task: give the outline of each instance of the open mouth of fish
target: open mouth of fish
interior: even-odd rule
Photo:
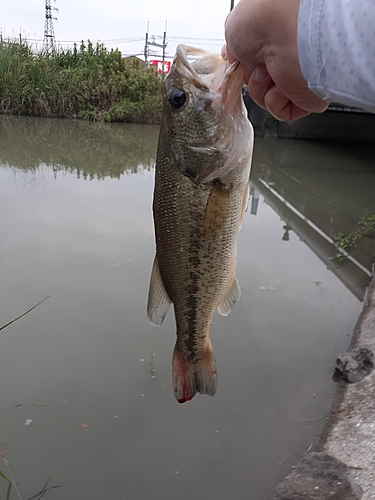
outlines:
[[[180,44],[176,50],[176,57],[174,63],[178,65],[179,71],[187,76],[197,88],[203,90],[220,92],[222,95],[223,104],[228,112],[231,112],[235,102],[240,94],[243,83],[243,70],[238,61],[235,62],[231,65],[218,54],[209,53],[203,50]]]

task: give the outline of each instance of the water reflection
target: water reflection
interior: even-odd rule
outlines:
[[[125,173],[135,173],[145,170],[150,171],[155,165],[155,143],[158,133],[158,127],[132,124],[117,124],[95,123],[57,119],[39,119],[20,117],[0,116],[0,162],[9,167],[28,172],[35,171],[44,166],[51,168],[56,176],[60,172],[76,174],[78,178],[89,179],[119,178]]]
[[[357,157],[316,143],[293,143],[289,141],[257,141],[254,157],[250,203],[239,234],[237,271],[242,291],[241,301],[226,319],[214,315],[212,333],[221,381],[215,398],[196,397],[192,403],[180,406],[175,402],[171,385],[171,358],[176,331],[172,314],[158,331],[147,323],[145,309],[154,244],[151,207],[157,128],[26,118],[1,117],[0,142],[1,283],[2,325],[49,294],[51,298],[31,313],[2,331],[0,368],[3,382],[0,403],[1,442],[10,443],[5,450],[24,499],[36,494],[49,476],[65,487],[48,493],[56,500],[92,500],[98,498],[178,498],[182,500],[245,498],[260,500],[273,497],[274,487],[318,438],[335,389],[331,375],[337,353],[346,348],[361,304],[317,255],[321,248],[315,233],[334,234],[337,220],[357,220],[372,205],[349,190],[358,181],[363,192],[373,192],[374,181],[369,168],[371,162],[360,150]],[[47,407],[21,407],[8,411],[21,403],[46,403]],[[331,206],[348,216],[326,215]],[[304,217],[316,225],[308,234]],[[152,357],[152,374],[148,361]]]
[[[363,300],[372,270],[375,252],[374,242],[366,240],[351,252],[352,257],[337,267],[332,258],[336,250],[332,238],[341,233],[348,233],[356,229],[356,224],[367,210],[375,212],[374,181],[375,174],[372,148],[368,146],[342,148],[342,144],[333,144],[267,138],[256,142],[250,186],[250,214],[257,215],[260,194],[285,223],[282,241],[289,241],[289,234],[292,229],[323,261],[359,299]],[[125,173],[135,173],[154,169],[158,128],[153,126],[95,123],[54,119],[30,119],[23,117],[0,116],[0,163],[17,171],[34,172],[46,167],[52,170],[55,176],[60,172],[71,173],[86,180],[112,178],[118,179]]]
[[[375,169],[372,147],[351,148],[340,145],[305,141],[279,140],[270,138],[263,141],[258,141],[251,179],[251,213],[255,214],[260,192],[266,201],[285,223],[282,236],[283,241],[289,241],[290,231],[294,231],[327,266],[359,299],[363,300],[372,272],[372,266],[375,260],[375,240],[369,238],[362,241],[351,253],[351,257],[338,267],[332,258],[336,250],[333,238],[341,233],[347,234],[357,229],[357,222],[367,211],[375,212]]]

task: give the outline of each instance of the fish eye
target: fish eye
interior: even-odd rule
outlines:
[[[180,89],[176,88],[172,89],[168,96],[168,100],[171,106],[175,109],[179,109],[183,106],[186,101],[187,97],[184,91]]]

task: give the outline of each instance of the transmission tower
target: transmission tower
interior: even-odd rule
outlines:
[[[52,11],[59,11],[56,7],[51,6],[51,0],[46,0],[45,5],[45,21],[44,34],[43,47],[45,51],[49,53],[54,51],[56,48],[55,38],[53,24],[53,20],[57,20],[57,18],[52,16]]]

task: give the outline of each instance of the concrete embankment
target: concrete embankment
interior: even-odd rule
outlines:
[[[362,379],[354,383],[349,383],[343,380],[339,381],[335,400],[319,445],[315,451],[307,454],[286,479],[278,485],[274,500],[375,500],[375,371],[370,371],[375,349],[375,277],[369,287],[362,312],[358,320],[348,352],[369,352],[364,367]],[[354,366],[357,375],[362,367]]]
[[[363,490],[362,500],[375,499],[375,371],[373,371],[358,382],[351,384],[340,382],[344,387],[338,388],[341,392],[326,432],[323,436],[322,450],[326,453],[335,457],[347,465],[351,470],[355,481]],[[375,277],[373,279],[367,294],[363,310],[358,320],[350,347],[351,349],[366,348],[375,353]]]

